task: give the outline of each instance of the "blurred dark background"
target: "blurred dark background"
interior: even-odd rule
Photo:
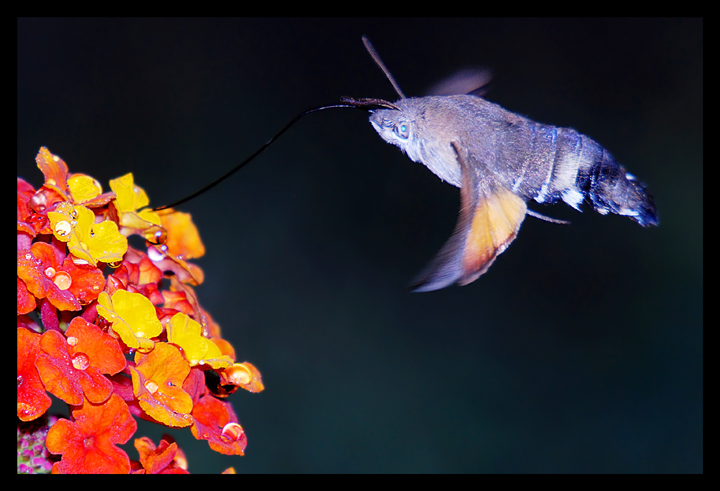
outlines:
[[[482,65],[496,73],[487,99],[540,122],[572,127],[600,142],[652,191],[659,210],[660,228],[644,229],[625,217],[578,213],[564,204],[532,209],[573,223],[565,227],[527,218],[516,240],[484,276],[469,286],[422,294],[409,294],[404,287],[433,256],[454,228],[460,193],[380,139],[360,110],[333,110],[306,117],[241,173],[180,209],[192,213],[208,252],[197,261],[207,276],[197,294],[243,359],[254,363],[262,372],[267,390],[257,395],[241,391],[230,397],[249,440],[245,458],[216,455],[186,429],[172,432],[188,455],[191,472],[219,472],[231,465],[240,473],[271,472],[703,472],[703,119],[703,21],[690,19],[534,20],[510,19],[318,19],[98,19],[18,19],[17,174],[38,187],[43,179],[33,160],[42,145],[64,158],[72,172],[89,173],[109,189],[108,180],[131,171],[157,207],[189,194],[244,159],[303,109],[337,102],[342,95],[396,99],[395,92],[363,48],[360,37],[366,33],[407,95],[424,95],[429,87],[461,68]],[[158,440],[165,429],[143,424],[137,433]]]

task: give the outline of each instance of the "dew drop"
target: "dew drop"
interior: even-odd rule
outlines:
[[[30,207],[35,210],[40,212],[45,211],[47,203],[47,196],[43,193],[37,193],[30,199]]]
[[[67,338],[67,342],[70,346],[74,346],[77,345],[78,341],[78,340],[76,337],[70,336]]]
[[[63,291],[69,289],[72,283],[72,278],[67,272],[61,271],[54,276],[53,281],[58,288]]]
[[[151,261],[155,262],[160,261],[164,259],[164,256],[157,248],[153,247],[149,247],[148,250],[148,256]]]
[[[50,266],[51,267],[46,268],[44,272],[45,276],[49,278],[53,278],[55,276],[56,272],[54,268]]]
[[[72,230],[72,226],[70,222],[63,220],[55,224],[55,232],[58,236],[62,237],[66,237],[70,234]]]
[[[53,159],[55,162],[59,161],[59,157],[55,155],[53,155]],[[54,185],[54,180],[50,179],[49,182],[52,181]]]
[[[23,379],[22,375],[18,375],[17,378],[17,386],[20,387],[23,383],[24,379]]]
[[[230,422],[225,425],[221,433],[221,438],[228,442],[236,442],[240,440],[244,437],[244,432],[242,428],[238,423]]]
[[[145,236],[146,240],[151,244],[156,245],[160,245],[165,243],[167,239],[167,231],[163,227],[155,226],[150,228],[146,231]]]
[[[81,352],[77,352],[72,357],[72,364],[76,369],[81,370],[85,370],[89,367],[90,363],[89,357],[85,354]]]
[[[247,385],[251,380],[251,375],[249,371],[245,366],[239,365],[235,365],[230,367],[225,370],[226,375],[229,382],[235,385]]]
[[[157,383],[153,382],[152,380],[148,380],[144,385],[147,390],[152,394],[153,394],[157,391],[159,387]]]
[[[25,255],[25,259],[27,260],[31,260],[33,256],[29,253]]]

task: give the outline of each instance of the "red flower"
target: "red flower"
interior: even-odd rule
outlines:
[[[40,352],[40,335],[24,328],[17,328],[17,416],[23,421],[31,421],[45,413],[52,403],[51,399],[47,395],[35,365],[36,358]]]
[[[73,421],[61,419],[52,426],[47,436],[46,445],[51,454],[62,454],[62,459],[53,465],[53,473],[130,473],[130,462],[127,454],[115,445],[127,442],[137,430],[137,424],[130,414],[128,407],[119,396],[112,394],[105,403],[96,405],[85,400],[82,406],[72,411]]]

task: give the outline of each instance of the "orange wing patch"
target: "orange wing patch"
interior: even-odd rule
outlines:
[[[525,201],[506,187],[479,161],[463,147],[452,143],[462,172],[462,180],[460,192],[461,206],[457,224],[453,233],[435,257],[415,279],[411,287],[413,291],[420,292],[437,290],[455,283],[465,285],[474,281],[488,269],[498,255],[503,252],[516,236],[527,210]]]
[[[501,188],[497,193],[491,193],[478,200],[467,235],[462,262],[464,273],[458,281],[459,285],[465,285],[474,281],[486,271],[492,263],[497,255],[503,252],[515,237],[526,214],[526,204],[521,198],[505,188]]]

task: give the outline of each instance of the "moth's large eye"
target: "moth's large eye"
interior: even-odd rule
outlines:
[[[404,123],[400,123],[396,125],[395,126],[393,130],[400,138],[404,139],[406,139],[409,137],[410,129],[408,124]]]

